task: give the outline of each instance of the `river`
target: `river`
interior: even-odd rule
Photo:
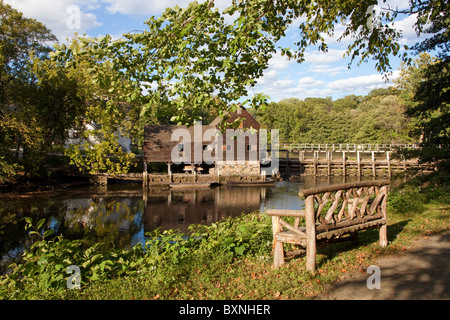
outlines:
[[[0,269],[20,255],[30,242],[30,238],[24,228],[25,224],[23,218],[29,216],[35,221],[46,217],[45,229],[49,228],[69,239],[86,239],[93,242],[102,242],[109,246],[128,249],[138,243],[144,243],[146,239],[145,233],[158,229],[178,229],[186,232],[190,224],[210,224],[228,216],[238,216],[244,213],[262,211],[266,208],[295,209],[303,209],[303,202],[297,194],[301,189],[343,182],[343,178],[305,178],[298,182],[281,181],[270,187],[221,187],[180,190],[170,190],[166,188],[152,188],[144,192],[141,184],[112,184],[103,188],[85,187],[63,192],[26,194],[18,196],[0,196]]]

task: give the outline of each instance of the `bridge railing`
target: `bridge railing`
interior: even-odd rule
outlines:
[[[402,150],[412,150],[420,148],[418,144],[353,144],[349,143],[335,144],[318,144],[296,143],[283,143],[279,145],[281,149],[292,151],[296,150],[309,151],[352,151],[373,152],[371,151],[380,152]]]

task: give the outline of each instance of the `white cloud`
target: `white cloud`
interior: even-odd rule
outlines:
[[[91,1],[87,0],[41,0],[37,1],[33,0],[6,0],[5,2],[9,4],[14,8],[23,13],[25,17],[33,18],[45,24],[60,41],[65,41],[66,37],[71,38],[75,32],[82,34],[90,29],[101,25],[95,14],[86,12],[88,10],[92,10],[98,8],[98,2],[95,0]],[[79,11],[70,10],[72,8],[79,8]]]
[[[291,86],[294,82],[294,81],[289,79],[286,79],[282,80],[277,80],[274,84],[275,87],[280,88],[285,88]]]
[[[306,52],[305,55],[305,62],[308,63],[321,64],[325,64],[338,61],[343,59],[343,55],[345,54],[346,50],[336,49],[329,49],[328,52]]]
[[[311,65],[308,71],[310,72],[327,74],[329,76],[336,76],[340,74],[342,70],[348,70],[348,68],[343,66],[338,66],[334,67],[326,64],[319,64],[317,65]]]
[[[394,72],[389,78],[391,82],[386,82],[382,75],[378,74],[363,75],[359,76],[344,78],[333,81],[329,81],[325,78],[316,77],[310,76],[302,77],[297,80],[292,80],[292,78],[281,80],[277,78],[281,75],[273,69],[262,79],[265,79],[261,83],[258,81],[257,90],[269,95],[272,101],[278,101],[286,98],[295,97],[299,99],[304,99],[310,97],[325,97],[332,96],[336,98],[351,94],[359,94],[364,95],[374,89],[381,88],[386,88],[392,85],[392,81],[399,76],[399,71]]]
[[[399,45],[410,45],[424,40],[431,35],[423,33],[418,37],[414,25],[417,21],[418,14],[413,14],[404,18],[404,19],[393,22],[390,26],[402,32],[402,37],[399,41]],[[426,25],[424,29],[428,28]]]
[[[300,78],[298,82],[298,85],[303,88],[308,88],[322,86],[326,83],[323,81],[314,79],[313,77],[303,77],[305,78]]]
[[[267,70],[269,71],[263,73],[265,74],[258,80],[258,84],[262,85],[271,84],[277,81],[278,79],[278,72],[275,70]]]
[[[106,10],[112,14],[119,13],[127,15],[136,15],[140,16],[149,15],[157,15],[162,13],[168,7],[173,7],[178,4],[181,7],[187,6],[191,0],[176,0],[154,1],[132,0],[100,0],[106,4]]]
[[[384,2],[379,4],[379,7],[383,8],[387,8],[389,7],[392,9],[400,9],[398,10],[407,9],[410,7],[410,0],[387,0],[385,4]]]
[[[386,82],[381,74],[372,74],[370,75],[358,76],[356,77],[341,79],[330,82],[327,84],[327,88],[336,92],[351,93],[365,93],[374,89],[381,88],[385,88],[392,85],[392,83]],[[391,81],[398,77],[399,72],[395,71],[390,78]]]
[[[269,62],[269,68],[279,70],[287,69],[290,65],[298,63],[294,60],[289,60],[286,56],[282,56],[280,51],[277,51],[272,57]]]
[[[318,80],[312,77],[303,77],[297,81],[295,86],[289,88],[285,88],[284,93],[302,99],[308,97],[317,96],[321,96],[327,93],[324,92],[325,86],[325,82],[321,80]]]
[[[106,4],[106,10],[112,14],[119,13],[127,15],[140,16],[158,15],[164,12],[166,8],[170,7],[174,7],[177,5],[183,8],[188,6],[187,5],[194,0],[166,0],[162,1],[158,0],[99,0]],[[226,8],[231,5],[231,0],[217,0],[214,4],[221,12]],[[200,0],[199,3],[204,2],[202,1]]]

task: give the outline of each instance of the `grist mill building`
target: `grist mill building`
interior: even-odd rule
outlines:
[[[236,112],[228,113],[229,118],[225,121],[231,123],[238,119],[242,120],[239,129],[226,129],[223,133],[218,129],[222,119],[218,117],[208,125],[197,124],[193,126],[163,125],[151,125],[145,126],[144,133],[143,159],[145,170],[148,163],[162,162],[167,164],[169,175],[174,164],[182,167],[187,172],[206,173],[224,176],[241,175],[260,175],[259,136],[260,125],[244,107],[239,106]]]

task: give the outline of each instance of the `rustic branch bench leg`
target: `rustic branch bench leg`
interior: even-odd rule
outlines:
[[[380,246],[385,248],[388,244],[387,231],[387,190],[388,190],[386,186],[385,186],[380,189],[381,190],[386,194],[382,201],[381,208],[382,214],[383,216],[386,221],[386,223],[382,225],[379,229]]]
[[[284,256],[283,243],[277,240],[277,238],[276,234],[281,231],[282,227],[280,223],[280,217],[278,216],[273,216],[272,218],[273,234],[274,244],[273,242],[274,258],[274,267],[277,268],[285,263]]]
[[[388,245],[387,232],[387,224],[383,224],[379,229],[380,246],[382,247],[386,247]]]
[[[358,236],[358,232],[355,232],[351,233],[351,238],[354,245],[357,245],[359,242]]]
[[[281,266],[285,263],[284,256],[283,243],[278,241],[276,241],[274,248],[274,267],[277,268]]]
[[[305,211],[306,217],[305,216],[306,233],[307,237],[306,240],[306,269],[311,272],[315,274],[316,260],[316,232],[314,202],[314,196],[308,196],[305,200]]]

